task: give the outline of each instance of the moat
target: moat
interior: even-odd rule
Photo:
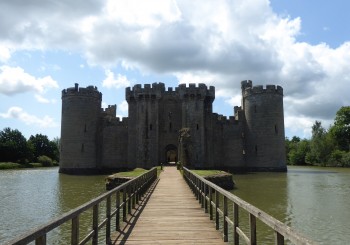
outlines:
[[[330,168],[288,167],[288,173],[257,173],[242,175],[233,175],[237,186],[233,193],[263,210],[321,244],[346,244],[350,239],[350,235],[347,229],[350,218],[348,210],[350,203],[350,169]],[[1,184],[0,189],[0,212],[1,216],[0,229],[0,245],[14,236],[24,232],[31,228],[28,224],[35,226],[42,224],[55,217],[93,198],[105,190],[104,180],[105,176],[72,176],[59,174],[57,168],[48,169],[20,170],[0,171]],[[49,244],[67,244],[64,229],[49,233]],[[86,226],[91,225],[86,222],[82,218],[81,222]],[[265,236],[264,231],[257,236]],[[267,237],[265,244],[271,239]]]

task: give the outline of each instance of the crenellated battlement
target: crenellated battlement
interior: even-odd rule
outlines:
[[[116,126],[121,127],[119,126],[127,127],[128,125],[128,118],[124,117],[120,118],[121,117],[110,117],[107,116],[103,117],[103,120],[105,124],[103,125],[108,126],[106,125],[111,126]]]
[[[116,109],[117,109],[116,105],[108,105],[108,107],[106,108],[101,108],[101,113],[107,116],[114,117],[116,117]]]
[[[210,86],[208,90],[208,88],[205,84],[201,83],[200,82],[197,87],[196,84],[192,83],[191,83],[187,86],[186,84],[180,84],[176,89],[180,96],[180,98],[203,98],[203,99],[208,97],[212,99],[213,101],[215,98],[215,88],[214,86]]]
[[[78,83],[75,83],[75,87],[73,87],[62,90],[62,98],[73,96],[82,96],[95,98],[101,100],[102,100],[102,93],[98,91],[97,87],[95,86],[89,86],[85,88],[81,87],[80,88]]]
[[[152,83],[152,85],[150,84],[144,84],[144,88],[141,84],[137,84],[132,87],[127,87],[126,90],[126,99],[128,102],[131,98],[138,99],[150,99],[148,98],[155,99],[159,99],[165,91],[165,84],[163,83]]]
[[[152,84],[144,84],[143,88],[141,84],[137,84],[132,87],[134,88],[128,87],[126,89],[126,99],[128,102],[132,99],[157,99],[161,98],[164,94],[178,96],[181,98],[211,98],[213,101],[215,98],[215,87],[210,85],[209,90],[206,85],[201,83],[197,85],[191,82],[188,86],[185,84],[181,84],[177,87],[173,88],[169,86],[166,91],[164,83],[154,83]]]
[[[228,117],[221,114],[215,113],[212,114],[212,120],[213,118],[215,122],[222,124],[236,125],[240,122],[233,116],[230,116]]]
[[[262,85],[260,85],[252,86],[252,84],[250,80],[248,84],[247,81],[243,81],[242,84],[242,93],[243,97],[246,97],[252,95],[267,93],[281,95],[283,96],[283,89],[281,86],[271,85],[266,85],[265,89]]]

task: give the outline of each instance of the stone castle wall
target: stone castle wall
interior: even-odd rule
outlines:
[[[174,89],[165,87],[164,83],[157,83],[133,86],[133,88],[126,88],[125,96],[129,106],[129,117],[121,119],[116,117],[116,105],[109,106],[105,109],[101,109],[102,94],[95,87],[79,88],[77,84],[72,88],[62,91],[62,116],[61,155],[60,172],[76,172],[90,170],[129,168],[141,167],[150,168],[156,165],[170,161],[178,161],[185,156],[190,167],[201,168],[230,168],[285,171],[286,167],[284,144],[283,91],[281,87],[272,85],[252,87],[252,81],[242,81],[242,106],[234,108],[234,116],[227,118],[212,112],[212,104],[215,98],[215,88],[200,84],[180,85]],[[186,127],[190,136],[186,140],[185,146],[179,142],[179,131]]]

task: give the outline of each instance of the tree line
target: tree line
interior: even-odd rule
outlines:
[[[0,162],[9,162],[18,163],[24,165],[35,162],[40,163],[44,166],[50,166],[57,165],[59,161],[59,138],[54,138],[53,140],[49,140],[47,136],[41,134],[31,135],[28,140],[27,140],[19,130],[7,127],[0,131]]]
[[[321,122],[315,121],[312,127],[312,135],[310,139],[301,139],[295,136],[291,139],[286,138],[286,143],[287,163],[291,165],[303,165],[326,166],[331,166],[350,167],[350,106],[346,106],[340,108],[337,112],[334,120],[334,124],[327,129],[322,126]]]

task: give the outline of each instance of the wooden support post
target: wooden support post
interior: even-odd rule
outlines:
[[[219,230],[219,213],[218,208],[219,210],[219,193],[217,190],[215,193],[215,207],[216,213],[215,211],[216,215],[215,213],[216,220],[215,222],[216,224],[216,230]]]
[[[136,199],[136,186],[135,182],[133,182],[132,187],[132,208],[135,209]]]
[[[79,215],[78,215],[72,219],[71,236],[71,245],[78,245],[79,243]]]
[[[43,236],[38,237],[35,241],[35,245],[46,245],[46,234],[41,235]]]
[[[198,183],[199,181],[196,177],[195,182],[195,186],[196,200],[199,200],[199,188]]]
[[[116,230],[119,230],[120,228],[120,206],[119,208],[120,204],[120,193],[118,190],[116,193],[116,210],[117,208],[116,215]]]
[[[97,245],[98,243],[98,215],[99,217],[98,212],[98,204],[97,204],[93,206],[93,223],[92,227],[94,232],[92,239],[92,243],[93,245]]]
[[[234,219],[233,231],[233,235],[234,245],[239,245],[239,234],[237,233],[237,229],[239,226],[239,208],[238,204],[234,203],[233,207]]]
[[[204,184],[200,179],[200,198],[201,208],[204,208],[204,197],[205,199],[204,190]]]
[[[256,245],[256,217],[252,214],[250,212],[249,216],[250,230],[250,244],[252,245]]]
[[[107,220],[106,225],[106,244],[111,244],[111,196],[108,196],[106,200],[106,216]]]
[[[213,202],[212,197],[212,193],[213,195],[212,191],[212,187],[209,186],[209,210],[210,220],[213,220],[213,211],[212,200]]]
[[[284,238],[279,232],[275,231],[275,245],[284,245]]]
[[[227,205],[228,207],[227,197],[225,196],[223,196],[223,206],[224,204],[223,211],[223,229],[224,235],[223,239],[225,243],[226,242],[228,241],[228,223],[226,218],[227,218],[228,213],[228,209]]]
[[[136,203],[138,206],[140,198],[139,193],[140,184],[140,180],[137,180],[136,184],[136,188],[135,192],[136,190],[135,196],[136,194]]]
[[[208,188],[207,184],[204,183],[204,201],[205,213],[208,213],[208,203],[207,196],[208,192],[207,188]]]
[[[131,195],[131,187],[130,184],[127,188],[128,198],[128,203],[127,201],[128,205],[128,213],[130,216],[131,212],[131,204],[132,200]]]
[[[123,222],[126,222],[127,221],[127,217],[125,216],[127,216],[127,212],[126,207],[127,209],[126,197],[127,193],[126,193],[127,191],[125,187],[123,190],[123,206],[122,204],[123,208]]]

